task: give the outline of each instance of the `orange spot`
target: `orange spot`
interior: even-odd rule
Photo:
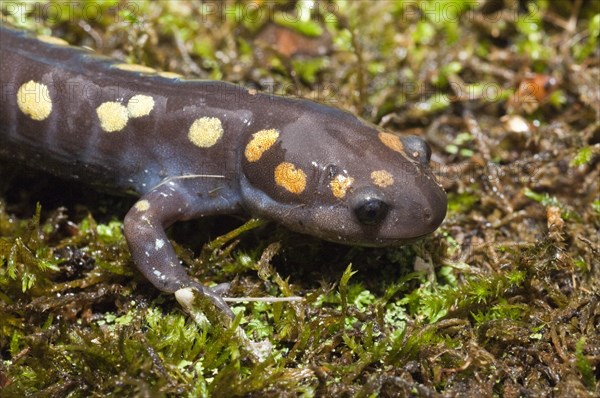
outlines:
[[[378,136],[380,140],[384,145],[393,150],[400,153],[404,153],[404,148],[398,136],[388,133],[383,132],[379,132]]]
[[[371,178],[374,184],[380,187],[384,188],[393,184],[394,183],[394,179],[393,177],[388,171],[384,170],[376,170],[371,173]]]
[[[338,174],[334,178],[329,185],[334,196],[340,199],[344,198],[347,192],[347,191],[354,181],[353,178]]]
[[[286,162],[282,162],[275,168],[274,173],[276,184],[295,194],[300,194],[306,189],[306,174],[301,169],[297,168],[294,164]]]
[[[251,139],[247,145],[245,149],[245,155],[246,159],[250,162],[254,162],[258,161],[267,150],[275,143],[279,136],[279,132],[274,129],[268,129],[259,131],[253,134]]]

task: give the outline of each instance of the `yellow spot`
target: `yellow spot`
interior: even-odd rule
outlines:
[[[69,46],[68,42],[60,38],[54,37],[52,36],[42,35],[37,37],[37,39],[45,43],[50,44],[62,46]]]
[[[275,143],[279,136],[279,132],[274,129],[268,129],[264,130],[261,130],[253,134],[251,139],[247,145],[245,151],[245,155],[246,159],[250,162],[254,162],[258,161],[267,150]]]
[[[218,118],[212,117],[203,117],[195,120],[189,130],[188,137],[191,142],[198,147],[207,148],[213,146],[220,139],[224,132],[222,124]]]
[[[177,73],[173,72],[160,71],[158,74],[159,76],[170,79],[179,79],[183,78],[183,76]]]
[[[378,136],[381,142],[389,148],[395,151],[400,153],[404,153],[404,150],[403,145],[398,136],[388,133],[383,132],[379,132]]]
[[[393,177],[388,171],[384,170],[376,170],[378,171],[373,171],[371,174],[371,178],[374,184],[380,187],[384,188],[393,184],[394,183],[394,179]]]
[[[100,123],[102,129],[106,132],[114,132],[122,130],[126,125],[129,118],[129,114],[127,108],[119,102],[103,102],[96,110]]]
[[[258,92],[257,90],[253,88],[249,88],[247,92],[248,92],[249,95],[253,96],[257,94]]]
[[[38,121],[45,120],[50,114],[52,110],[52,100],[49,93],[48,87],[44,84],[35,82],[31,80],[20,87],[17,93],[17,103],[20,110],[33,119]]]
[[[274,175],[276,184],[295,194],[301,194],[306,187],[306,174],[301,169],[297,169],[294,164],[286,162],[282,162],[275,168]]]
[[[334,196],[341,199],[345,197],[348,189],[352,184],[355,180],[353,178],[338,174],[329,184],[332,192]]]
[[[152,97],[145,95],[135,95],[128,101],[127,108],[128,112],[131,117],[136,118],[149,115],[153,108],[155,104],[154,100]]]
[[[147,211],[150,207],[150,205],[149,201],[144,199],[137,202],[134,206],[138,211],[143,212]]]
[[[146,66],[134,64],[120,63],[121,64],[117,64],[113,65],[113,67],[121,70],[146,74],[155,74],[158,72],[154,69]]]

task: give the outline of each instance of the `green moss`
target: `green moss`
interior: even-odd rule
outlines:
[[[278,24],[292,29],[303,35],[311,37],[317,37],[323,34],[323,29],[321,25],[317,22],[313,20],[304,18],[296,17],[290,18],[290,14],[287,12],[279,12],[274,14],[274,21]],[[305,10],[304,13],[310,18],[310,10]]]
[[[597,48],[598,43],[598,39],[600,36],[600,14],[596,14],[589,20],[588,27],[588,34],[586,40],[581,42],[577,42],[572,48],[573,53],[576,58],[580,62],[593,55],[594,52]]]
[[[471,144],[474,139],[471,134],[466,132],[462,132],[457,135],[451,144],[446,145],[445,150],[450,154],[460,154],[461,156],[469,158],[473,156],[473,150],[467,146]]]
[[[593,156],[593,152],[591,147],[587,146],[580,149],[577,153],[575,157],[571,160],[570,165],[570,166],[575,167],[581,166],[587,164],[591,161]]]
[[[594,210],[596,214],[600,216],[600,199],[596,199],[598,200],[594,200],[593,204],[592,202],[592,207]]]
[[[510,304],[505,298],[500,298],[498,303],[486,309],[486,311],[480,311],[472,314],[473,318],[477,324],[482,324],[494,320],[503,319],[518,320],[522,320],[527,311],[527,304]]]
[[[568,208],[568,206],[561,202],[558,198],[551,196],[547,193],[537,193],[528,189],[524,191],[525,196],[526,196],[545,206],[553,206],[557,207],[561,209],[561,215],[564,219],[569,220],[573,219],[577,221],[581,221],[581,216],[574,211]]]
[[[584,353],[584,349],[586,342],[584,336],[577,341],[575,353],[577,370],[578,369],[582,376],[584,384],[585,384],[589,391],[594,391],[597,383],[595,373],[595,366],[593,366]]]

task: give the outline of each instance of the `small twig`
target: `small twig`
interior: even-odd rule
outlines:
[[[362,51],[363,51],[362,46],[360,42],[357,37],[356,31],[356,27],[353,27],[349,30],[351,34],[351,40],[354,51],[355,56],[357,57],[356,68],[357,83],[359,96],[359,100],[357,104],[355,104],[357,108],[357,112],[359,115],[363,113],[364,107],[364,103],[366,103],[365,94],[364,69],[364,61]]]
[[[562,347],[558,334],[557,334],[555,326],[550,327],[550,339],[554,347],[557,354],[562,360],[564,363],[568,363],[569,359],[566,355]]]
[[[489,148],[488,142],[488,138],[482,131],[475,117],[470,109],[465,108],[463,112],[463,118],[466,126],[470,134],[475,138],[475,142],[477,146],[478,151],[484,160],[486,164],[491,162],[491,154]]]
[[[574,3],[569,21],[568,20],[567,31],[570,33],[575,32],[575,31],[577,27],[577,20],[582,3],[582,0],[576,0]]]
[[[507,81],[512,82],[515,78],[515,72],[507,68],[497,65],[492,64],[485,62],[480,59],[476,57],[472,57],[466,61],[471,69],[478,72],[478,73],[487,74],[500,77]]]
[[[180,35],[178,30],[174,28],[174,32],[173,37],[174,35],[176,45],[185,63],[190,69],[194,73],[198,76],[202,76],[203,72],[201,68],[197,65],[191,57]]]
[[[223,300],[227,302],[265,302],[269,303],[284,302],[292,302],[303,301],[304,299],[303,297],[295,296],[290,297],[234,297],[223,297]]]

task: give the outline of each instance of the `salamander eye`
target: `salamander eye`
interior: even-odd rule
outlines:
[[[359,222],[365,225],[376,225],[382,222],[387,215],[390,206],[385,202],[379,193],[372,189],[364,189],[364,190],[356,192],[352,200],[352,208]]]
[[[405,151],[408,155],[416,160],[425,166],[429,164],[430,159],[431,155],[431,150],[427,142],[420,137],[416,136],[407,136],[401,138],[402,143]]]

